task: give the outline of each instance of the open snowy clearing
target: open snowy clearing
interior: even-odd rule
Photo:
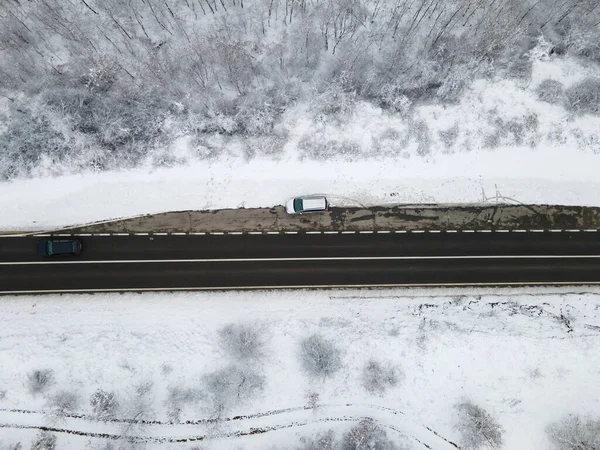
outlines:
[[[389,438],[409,449],[452,449],[462,441],[456,426],[456,403],[469,401],[489,412],[504,430],[502,449],[550,449],[545,429],[568,414],[600,416],[600,351],[600,289],[541,289],[482,290],[371,290],[51,296],[43,297],[3,297],[0,302],[3,326],[0,332],[0,449],[19,442],[27,449],[43,426],[57,435],[56,448],[102,448],[111,441],[116,448],[181,449],[195,448],[226,449],[296,448],[302,438],[331,428],[339,436],[364,417],[385,429]],[[301,356],[302,341],[315,334],[330,344],[333,358],[326,374],[316,375]],[[93,405],[89,399],[100,390],[112,401]],[[388,375],[381,378],[365,369],[371,360]],[[235,338],[238,329],[246,331],[242,352]]]
[[[568,86],[594,73],[594,67],[582,66],[572,60],[547,61],[542,58],[533,65],[532,82],[526,86],[510,80],[476,80],[458,104],[415,107],[415,117],[408,119],[359,101],[348,116],[321,122],[306,104],[298,104],[285,113],[277,129],[288,137],[283,151],[274,156],[260,150],[250,156],[243,140],[216,135],[211,138],[212,145],[220,149],[217,159],[203,159],[185,135],[168,148],[150,154],[144,167],[133,170],[97,173],[87,172],[51,178],[57,169],[49,159],[34,174],[39,178],[0,183],[0,230],[42,229],[166,211],[274,206],[293,196],[312,193],[324,193],[331,197],[333,206],[371,206],[377,204],[417,203],[476,203],[505,198],[528,204],[600,205],[600,184],[597,171],[600,160],[600,118],[592,115],[572,115],[561,106],[546,103],[536,98],[535,89],[545,79],[557,80]],[[167,157],[175,167],[167,168],[155,165]],[[412,128],[416,122],[421,124],[417,135]],[[332,149],[330,154],[320,154],[327,148]],[[62,173],[70,168],[60,165]]]

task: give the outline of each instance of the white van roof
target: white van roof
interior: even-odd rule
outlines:
[[[326,209],[327,206],[325,197],[307,197],[302,199],[303,201],[303,209],[308,210],[317,210]]]

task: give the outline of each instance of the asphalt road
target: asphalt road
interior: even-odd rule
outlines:
[[[65,292],[82,291],[200,289],[361,286],[572,284],[600,284],[600,232],[547,232],[374,233],[370,234],[245,234],[162,236],[98,236],[78,237],[83,245],[83,253],[77,257],[42,258],[36,255],[36,245],[40,237],[0,237],[0,293]]]

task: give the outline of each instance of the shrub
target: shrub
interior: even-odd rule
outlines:
[[[507,75],[511,78],[526,80],[530,80],[532,75],[533,63],[532,59],[524,56],[520,56],[510,60],[509,64],[508,62]]]
[[[192,137],[189,144],[194,150],[194,155],[200,159],[205,160],[213,160],[220,156],[220,155],[224,153],[225,143],[220,141],[219,139],[209,139],[204,135],[197,135]]]
[[[92,408],[93,414],[98,420],[105,420],[110,418],[114,418],[119,405],[114,393],[104,391],[100,389],[90,396],[90,404]]]
[[[467,450],[475,450],[487,445],[492,448],[500,448],[502,444],[502,435],[504,430],[492,416],[482,408],[469,401],[466,401],[456,405],[458,421],[455,428],[460,434],[461,446]]]
[[[406,118],[411,112],[412,101],[407,96],[403,94],[400,85],[384,84],[380,89],[378,96],[381,108],[391,109]]]
[[[133,386],[133,394],[130,402],[127,408],[128,415],[133,419],[135,423],[141,423],[154,418],[154,412],[152,406],[153,399],[152,397],[153,383],[150,381],[145,381]],[[129,432],[129,428],[125,431]]]
[[[307,407],[311,409],[315,410],[319,407],[320,395],[318,392],[309,391],[306,395],[307,403]]]
[[[32,443],[31,450],[55,450],[56,446],[56,436],[47,432],[40,432]]]
[[[65,415],[74,413],[78,406],[79,400],[76,394],[72,392],[68,391],[59,391],[49,398],[48,402],[48,406],[51,410],[51,414],[58,418],[64,417]]]
[[[91,92],[105,92],[109,90],[117,80],[118,64],[113,60],[104,56],[95,57],[88,61],[87,62],[85,71],[81,77],[81,80]]]
[[[600,111],[600,78],[591,78],[589,77],[576,84],[566,90],[566,108],[570,111],[577,113],[581,113],[598,114]]]
[[[248,159],[249,159],[257,155],[276,156],[281,154],[288,139],[287,131],[280,133],[274,133],[268,136],[249,136],[244,139],[245,152]]]
[[[94,446],[88,446],[87,445],[86,450],[118,450],[115,446],[116,445],[111,442],[104,442]],[[126,450],[126,447],[122,446],[119,446],[118,449],[119,450]],[[135,444],[131,444],[129,445],[133,445]]]
[[[329,83],[320,94],[316,95],[312,102],[311,109],[313,112],[315,120],[323,120],[325,116],[335,116],[329,117],[339,121],[343,121],[349,118],[351,114],[355,111],[356,105],[356,96],[355,92],[345,92],[339,83]]]
[[[202,396],[200,390],[178,387],[170,387],[168,390],[168,395],[165,403],[168,409],[167,414],[172,422],[179,422],[182,408],[186,405],[198,402]]]
[[[387,434],[384,429],[377,425],[371,419],[365,419],[360,421],[357,425],[353,427],[343,436],[340,448],[340,450],[398,450],[397,445],[387,437]]]
[[[403,130],[398,130],[393,128],[389,128],[385,130],[378,136],[372,138],[372,151],[378,156],[388,155],[395,156],[401,155],[408,145],[410,140],[410,136],[409,133]]]
[[[547,432],[555,450],[595,450],[600,449],[600,420],[584,419],[577,415],[570,415],[558,422],[548,427]]]
[[[414,138],[417,143],[417,154],[420,156],[425,156],[431,153],[431,134],[427,125],[425,121],[421,120],[417,120],[411,122],[409,126],[409,131],[412,138]]]
[[[29,389],[32,394],[36,394],[41,393],[47,390],[55,382],[54,378],[54,374],[53,370],[49,369],[44,369],[40,370],[34,370],[28,374],[28,381]]]
[[[265,348],[265,340],[260,329],[248,323],[241,323],[239,324],[229,324],[223,327],[219,332],[219,337],[222,348],[230,354],[234,358],[242,360],[259,359],[264,356]]]
[[[7,131],[0,134],[0,146],[3,150],[0,154],[0,180],[8,180],[16,178],[30,176],[32,171],[40,162],[43,155],[47,155],[52,158],[64,158],[75,145],[74,140],[55,128],[46,116],[36,114],[30,110],[26,114],[10,121]]]
[[[240,99],[236,104],[236,109],[235,120],[237,124],[237,129],[244,134],[253,135],[267,135],[272,133],[273,129],[279,118],[291,101],[294,101],[295,95],[292,86],[284,86],[280,89],[262,90],[258,90]]]
[[[211,404],[211,408],[213,413],[218,416],[238,403],[246,401],[254,395],[262,390],[264,385],[264,377],[249,368],[232,365],[203,376],[204,389]]]
[[[472,71],[467,69],[463,66],[459,66],[459,68],[453,70],[445,77],[436,93],[437,97],[438,97],[445,102],[452,103],[457,103],[463,95],[471,80],[472,76]]]
[[[500,144],[501,137],[501,133],[497,131],[485,135],[483,141],[483,146],[486,148],[493,148],[491,149],[498,147]]]
[[[366,364],[363,370],[362,377],[362,382],[363,386],[369,393],[381,395],[390,387],[393,387],[397,385],[400,377],[400,373],[398,369],[390,365],[384,367],[381,363],[375,360],[371,359]]]
[[[574,128],[576,129],[572,129],[570,134],[574,137],[579,147],[592,150],[596,154],[600,154],[600,136],[592,131],[587,132],[579,128]]]
[[[509,145],[521,145],[524,143],[534,146],[537,141],[537,131],[539,127],[539,120],[536,113],[530,113],[524,116],[512,119],[506,121],[499,117],[496,112],[493,112],[490,119],[490,124],[494,127],[494,131],[484,137],[484,146],[490,148],[494,148],[502,144]]]
[[[310,375],[316,377],[327,377],[332,375],[341,368],[341,359],[340,350],[330,341],[318,334],[313,334],[307,338],[303,339],[300,345],[300,358],[303,369]]]
[[[569,53],[574,53],[579,56],[596,62],[600,61],[600,45],[598,42],[598,36],[596,32],[579,25],[580,26],[571,27],[567,41]]]
[[[544,79],[539,85],[536,90],[537,95],[539,100],[549,103],[554,104],[560,103],[563,99],[564,94],[563,85],[558,81],[550,79]]]
[[[456,124],[450,128],[446,130],[442,130],[438,132],[438,136],[446,148],[450,148],[454,146],[458,138],[459,132],[459,128],[458,124]]]
[[[15,443],[8,444],[6,447],[0,447],[3,450],[23,450],[23,447],[21,443],[19,442]],[[2,443],[3,442],[0,442],[0,446]]]
[[[145,155],[150,145],[154,144],[165,135],[165,120],[173,114],[165,94],[150,90],[146,91],[138,88],[115,91],[93,93],[84,88],[71,87],[67,89],[48,89],[43,93],[47,106],[62,113],[67,118],[73,129],[89,138],[101,147],[103,156],[107,160],[108,168],[132,166],[139,162]]]
[[[340,156],[350,161],[355,159],[360,153],[360,148],[359,144],[350,140],[345,140],[339,141],[325,138],[318,135],[311,135],[303,137],[299,142],[298,145],[302,159],[306,157],[318,160],[324,160]]]
[[[300,439],[301,445],[295,448],[297,450],[334,450],[339,449],[335,438],[335,434],[333,430],[328,430],[328,431],[316,434],[316,436],[312,437],[303,437]]]

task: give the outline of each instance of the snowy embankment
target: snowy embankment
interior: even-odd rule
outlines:
[[[581,293],[564,288],[556,289],[324,291],[65,296],[3,298],[0,307],[4,325],[0,331],[0,449],[20,441],[25,448],[39,436],[40,427],[55,431],[57,450],[69,448],[105,448],[106,443],[146,445],[147,449],[189,449],[199,446],[214,449],[302,448],[301,438],[318,432],[338,438],[366,417],[402,448],[443,450],[462,445],[465,436],[458,422],[457,404],[473,404],[487,412],[500,431],[504,449],[550,449],[548,427],[571,414],[600,416],[600,352],[600,291],[592,287]],[[324,355],[327,363],[312,365],[307,347]]]
[[[188,138],[180,138],[169,148],[151,154],[143,167],[134,170],[98,173],[81,173],[53,178],[44,176],[54,171],[50,166],[38,168],[36,179],[0,183],[0,229],[41,229],[164,211],[249,207],[267,207],[282,203],[290,196],[311,193],[325,193],[332,197],[334,206],[406,203],[475,203],[506,198],[525,203],[599,206],[600,202],[598,171],[600,164],[600,116],[568,113],[561,105],[541,101],[539,87],[544,80],[557,80],[567,87],[594,74],[594,67],[583,66],[569,58],[548,61],[542,57],[534,63],[531,83],[524,85],[512,80],[479,80],[474,82],[458,104],[442,106],[417,106],[408,118],[358,101],[342,119],[324,121],[306,104],[297,104],[285,113],[275,130],[287,138],[283,151],[275,156],[266,155],[261,147],[249,157],[248,142],[216,135],[208,140],[220,149],[218,159],[202,159]],[[174,161],[172,168],[156,168],[156,161],[167,157]]]

